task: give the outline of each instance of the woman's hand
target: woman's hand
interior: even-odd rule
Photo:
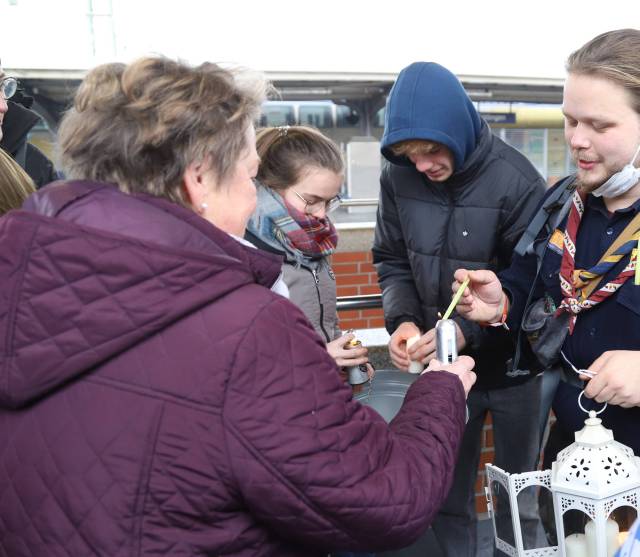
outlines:
[[[462,384],[466,397],[476,380],[476,375],[473,371],[475,363],[471,357],[464,355],[460,356],[453,364],[444,365],[437,360],[433,359],[430,362],[428,368],[422,373],[427,373],[431,371],[446,371],[458,376]]]
[[[456,311],[465,318],[472,321],[490,323],[494,323],[500,321],[506,301],[506,296],[503,291],[501,283],[495,273],[486,270],[470,271],[463,269],[458,269],[454,274],[455,280],[452,285],[452,289],[455,293],[466,278],[470,279],[469,285],[464,291],[456,307]]]
[[[413,343],[411,347],[407,349],[407,355],[410,360],[415,361],[419,361],[426,364],[436,357],[436,329],[433,328],[420,337],[420,339]],[[456,343],[458,352],[462,351],[466,345],[466,340],[458,324],[454,322],[456,330]]]
[[[328,352],[339,367],[351,366],[368,363],[368,349],[360,345],[360,346],[353,347],[345,346],[356,337],[353,333],[347,333],[325,345]]]

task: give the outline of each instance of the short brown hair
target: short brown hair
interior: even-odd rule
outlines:
[[[215,64],[207,63],[194,67],[162,57],[146,57],[127,65],[114,63],[100,66],[90,71],[76,93],[73,106],[65,116],[58,131],[61,166],[69,178],[94,180],[115,183],[125,192],[142,192],[165,198],[189,206],[183,187],[183,173],[192,162],[201,161],[209,165],[219,181],[225,180],[246,147],[246,129],[258,115],[267,90],[267,82],[262,78],[246,79],[247,73],[224,69]]]
[[[568,59],[566,65],[567,72],[577,74],[589,75],[611,80],[620,85],[631,94],[633,107],[636,112],[640,113],[640,30],[634,29],[623,29],[606,32],[599,35],[571,54]]]
[[[344,173],[344,162],[339,148],[334,142],[312,127],[304,126],[283,126],[279,127],[264,128],[258,131],[256,147],[260,160],[257,178],[261,183],[275,190],[284,190],[296,184],[303,176],[305,169],[312,167],[324,169],[340,174]]]
[[[35,192],[35,185],[33,181],[11,156],[0,148],[0,216],[11,210],[20,208],[28,196]]]
[[[389,147],[392,153],[397,157],[409,157],[409,156],[421,153],[428,153],[436,149],[442,145],[437,142],[426,140],[417,140],[405,140],[392,145]]]

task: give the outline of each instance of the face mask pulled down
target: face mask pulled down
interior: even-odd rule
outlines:
[[[626,165],[618,172],[614,174],[603,184],[590,193],[597,197],[614,198],[623,194],[640,181],[640,168],[635,168],[634,163],[640,152],[640,146],[639,146],[630,162]]]

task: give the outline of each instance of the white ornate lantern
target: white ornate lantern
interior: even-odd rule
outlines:
[[[511,556],[543,557],[556,555],[562,557],[612,557],[622,542],[630,524],[638,514],[640,499],[640,460],[630,448],[614,440],[611,431],[603,427],[597,414],[601,412],[590,411],[584,428],[575,434],[575,442],[560,452],[551,470],[514,474],[509,474],[491,464],[487,464],[487,497],[489,513],[493,521],[497,548]],[[542,537],[540,520],[531,515],[538,497],[532,497],[523,505],[524,496],[539,490],[551,490],[558,545],[547,546],[547,541],[540,546],[533,541],[531,524],[537,526],[538,538]],[[530,526],[528,536],[523,536],[522,525]]]

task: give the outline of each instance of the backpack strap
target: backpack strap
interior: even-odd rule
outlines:
[[[548,197],[535,215],[514,249],[514,252],[522,256],[528,254],[534,253],[534,243],[543,228],[547,226],[550,232],[558,225],[567,213],[571,205],[571,197],[575,188],[575,175],[570,175],[564,179]],[[538,258],[541,259],[542,253],[538,253]]]
[[[570,175],[563,180],[545,201],[532,220],[514,249],[515,252],[522,256],[535,253],[537,260],[536,274],[525,303],[525,312],[531,303],[534,290],[540,274],[541,266],[549,241],[539,242],[536,247],[534,243],[541,231],[546,227],[549,236],[570,210],[572,199],[572,195],[575,189],[575,175]],[[530,370],[520,370],[519,366],[521,353],[522,327],[520,326],[517,334],[514,355],[511,361],[510,370],[506,372],[507,376],[512,377],[530,374]]]

